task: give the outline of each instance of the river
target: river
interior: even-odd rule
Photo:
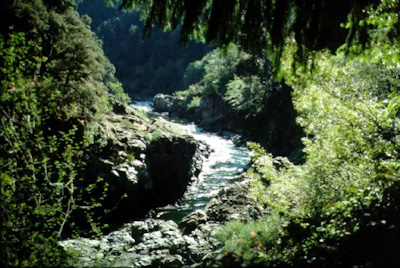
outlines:
[[[196,125],[192,123],[179,122],[178,123],[197,140],[205,142],[211,150],[209,157],[204,159],[202,170],[197,180],[190,185],[184,196],[176,204],[167,206],[156,210],[148,215],[153,218],[172,220],[178,222],[185,216],[194,211],[200,209],[204,209],[207,204],[218,192],[222,188],[239,179],[241,174],[250,162],[250,157],[249,150],[244,147],[238,147],[229,139],[219,136],[214,133],[207,132]],[[146,101],[142,101],[133,103],[133,106],[155,116],[163,116],[152,111],[152,102]],[[175,119],[173,123],[177,123]]]

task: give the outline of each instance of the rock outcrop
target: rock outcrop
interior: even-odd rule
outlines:
[[[264,209],[259,205],[254,197],[249,192],[249,186],[247,181],[243,181],[235,184],[230,187],[220,190],[216,197],[211,200],[207,205],[205,209],[205,213],[207,216],[209,221],[219,222],[223,222],[235,220],[247,221],[251,221],[263,218],[264,213]]]
[[[100,198],[104,188],[106,195],[105,199],[101,201],[103,208],[110,211],[101,216],[105,223],[119,225],[129,220],[143,216],[151,209],[156,207],[174,203],[181,197],[189,183],[199,174],[202,164],[202,159],[201,155],[204,148],[178,125],[167,121],[161,118],[148,118],[141,113],[129,107],[118,107],[118,113],[109,114],[98,126],[99,134],[89,150],[85,179],[85,183],[95,185],[96,192],[92,193],[96,198]]]
[[[188,108],[194,96],[189,94],[185,96],[173,96],[165,94],[158,94],[153,97],[153,108],[155,112],[162,113],[167,113],[171,116],[177,116],[175,117],[185,118],[194,121],[198,121],[200,118],[198,112],[194,110]]]

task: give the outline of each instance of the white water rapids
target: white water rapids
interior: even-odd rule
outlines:
[[[204,159],[202,170],[197,180],[189,186],[187,191],[182,199],[176,204],[157,209],[153,216],[154,218],[179,220],[189,213],[198,209],[203,209],[213,196],[217,194],[220,189],[240,178],[241,174],[250,161],[249,152],[247,148],[239,147],[235,146],[232,141],[213,133],[206,132],[196,125],[192,123],[188,124],[180,123],[181,127],[187,130],[195,139],[203,141],[210,147],[211,152],[208,158]],[[135,102],[134,107],[157,116],[162,115],[152,112],[152,102]]]

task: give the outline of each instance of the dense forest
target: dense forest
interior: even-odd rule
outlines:
[[[93,1],[8,0],[1,3],[0,52],[0,209],[0,263],[4,266],[80,266],[187,267],[400,267],[400,227],[400,0],[339,0],[281,1],[264,0],[244,1],[232,0],[164,1],[124,0]],[[190,185],[197,183],[204,159],[214,150],[179,130],[176,117],[192,121],[206,129],[226,136],[250,150],[251,162],[232,187],[221,189],[203,210],[196,210],[177,222],[150,218],[160,207],[180,202]],[[145,112],[129,105],[131,101],[154,96],[154,110],[168,114],[172,119]]]
[[[122,84],[127,93],[137,99],[143,96],[143,98],[150,97],[158,93],[171,93],[175,91],[184,89],[183,78],[183,74],[188,64],[201,58],[210,48],[202,44],[191,42],[184,47],[178,44],[179,38],[179,31],[165,32],[158,28],[153,31],[150,38],[143,38],[144,28],[144,24],[140,19],[140,14],[137,12],[125,12],[119,9],[117,5],[111,6],[106,5],[94,0],[87,0],[83,1],[78,1],[78,9],[79,13],[88,15],[91,19],[91,28],[102,41],[104,52],[116,68],[116,76]]]

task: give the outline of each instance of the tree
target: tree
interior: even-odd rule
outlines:
[[[247,173],[252,182],[251,190],[270,212],[264,220],[250,224],[232,223],[221,229],[221,240],[225,243],[224,250],[225,259],[235,259],[240,263],[260,262],[265,267],[399,267],[400,259],[394,252],[398,251],[399,243],[397,231],[399,227],[399,184],[400,172],[399,139],[400,135],[399,58],[399,22],[398,1],[383,0],[378,5],[364,9],[366,16],[357,23],[367,31],[368,37],[364,47],[354,43],[345,49],[351,54],[344,54],[340,49],[335,56],[326,51],[321,53],[315,59],[313,72],[296,71],[287,73],[290,85],[294,87],[293,98],[298,115],[297,120],[305,130],[304,144],[305,162],[301,165],[295,165],[283,158],[273,158],[258,146],[252,145],[254,153],[253,168]],[[257,244],[249,234],[250,230],[257,234]],[[284,64],[284,72],[288,66]]]
[[[108,112],[115,101],[126,101],[126,97],[114,76],[115,69],[106,61],[98,40],[81,19],[75,9],[74,1],[54,1],[34,0],[32,1],[3,1],[0,5],[0,16],[8,20],[1,25],[0,40],[0,215],[0,263],[4,266],[59,266],[64,260],[63,251],[58,245],[59,240],[74,227],[73,213],[80,209],[85,210],[84,214],[89,216],[86,220],[91,224],[93,208],[102,197],[92,200],[89,192],[98,186],[97,181],[82,181],[86,151],[88,144],[94,135],[95,123],[103,113]]]
[[[191,1],[173,0],[169,1],[161,0],[149,1],[123,0],[121,7],[127,9],[132,8],[141,9],[146,19],[146,29],[148,33],[153,25],[161,25],[167,29],[174,29],[182,24],[181,37],[181,42],[186,43],[192,38],[214,44],[225,46],[231,42],[239,43],[243,49],[254,52],[267,48],[274,59],[275,64],[279,65],[285,45],[295,43],[297,48],[296,55],[304,64],[309,52],[326,49],[334,51],[344,43],[366,45],[370,37],[370,24],[359,23],[369,16],[368,10],[378,8],[391,11],[396,16],[400,10],[400,2],[395,0],[351,0],[312,0],[308,1],[290,0],[251,0],[247,1],[231,0],[207,0]],[[398,38],[399,21],[394,19],[386,37],[391,40]]]
[[[0,235],[0,257],[2,265],[8,266],[32,266],[55,265],[60,264],[62,252],[57,243],[72,212],[76,206],[76,180],[78,171],[82,166],[83,143],[81,139],[79,126],[67,121],[62,127],[58,127],[51,123],[57,117],[59,100],[62,96],[61,92],[53,87],[55,81],[50,78],[32,78],[36,66],[46,60],[40,56],[40,43],[28,40],[24,33],[14,33],[9,36],[7,41],[0,36],[0,58],[2,65],[0,72],[2,79],[0,89],[1,108],[0,113],[0,141],[2,145],[0,149],[0,224],[1,228]]]
[[[64,113],[64,117],[78,117],[87,122],[91,121],[104,111],[109,111],[112,104],[108,98],[108,93],[114,93],[115,88],[104,82],[104,78],[112,79],[113,73],[109,73],[112,69],[104,67],[108,64],[101,47],[101,42],[80,18],[76,8],[75,1],[50,2],[41,0],[36,0],[28,2],[14,0],[1,3],[1,16],[7,17],[7,28],[3,29],[1,33],[7,36],[11,25],[16,31],[29,32],[26,39],[41,39],[43,48],[40,55],[48,59],[37,66],[36,76],[46,75],[55,79],[52,85],[63,93],[59,101],[60,113]],[[122,102],[128,99],[120,94]]]

